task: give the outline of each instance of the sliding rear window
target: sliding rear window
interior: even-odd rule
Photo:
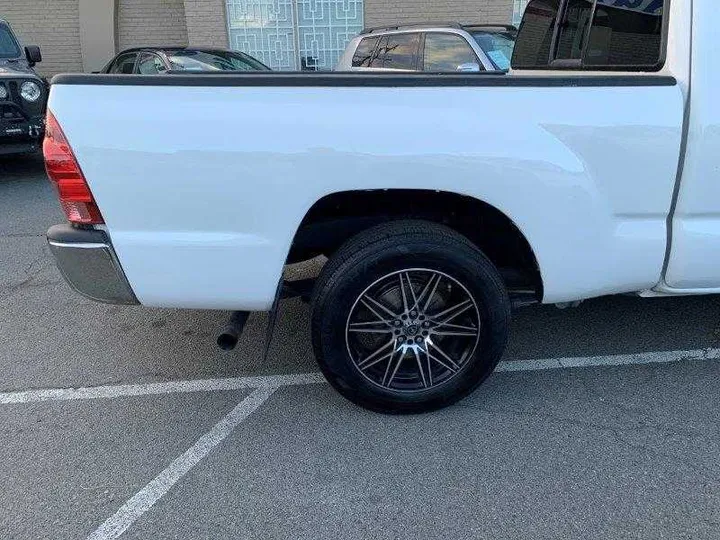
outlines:
[[[666,0],[532,0],[528,6],[520,28],[512,64],[514,69],[570,69],[638,71],[652,71],[660,69],[664,61],[663,42],[665,7]]]

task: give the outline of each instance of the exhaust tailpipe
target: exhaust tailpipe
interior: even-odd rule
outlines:
[[[227,324],[220,335],[218,336],[217,341],[219,348],[225,351],[230,351],[236,348],[240,336],[241,336],[250,313],[246,311],[234,311]]]

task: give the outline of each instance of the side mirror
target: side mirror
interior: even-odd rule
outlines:
[[[25,52],[26,58],[28,62],[31,67],[38,63],[42,61],[42,57],[41,52],[39,47],[34,45],[30,45],[25,47]]]
[[[481,70],[480,65],[476,63],[465,63],[458,66],[457,69],[458,72],[480,72]]]

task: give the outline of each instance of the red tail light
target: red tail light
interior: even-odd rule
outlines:
[[[51,112],[47,112],[46,131],[43,146],[43,152],[47,174],[56,187],[59,194],[61,205],[69,221],[73,223],[84,224],[102,224],[104,221],[78,163],[62,130]]]

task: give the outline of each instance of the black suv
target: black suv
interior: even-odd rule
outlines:
[[[37,151],[42,143],[44,132],[44,121],[48,92],[48,84],[33,71],[33,66],[42,59],[39,46],[27,46],[22,50],[9,24],[0,18],[0,155]]]

